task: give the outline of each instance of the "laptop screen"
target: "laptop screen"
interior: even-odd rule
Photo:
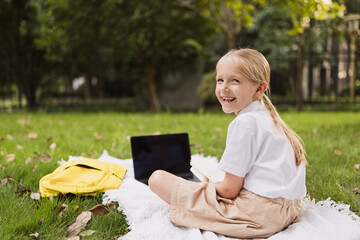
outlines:
[[[137,180],[146,181],[155,170],[162,169],[177,175],[190,172],[190,161],[191,155],[188,133],[180,133],[178,134],[152,135],[146,136],[137,136],[131,137],[131,148],[134,166],[135,177]]]

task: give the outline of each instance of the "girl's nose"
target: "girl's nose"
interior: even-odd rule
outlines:
[[[228,83],[224,83],[221,87],[221,90],[224,91],[228,91],[229,89]]]

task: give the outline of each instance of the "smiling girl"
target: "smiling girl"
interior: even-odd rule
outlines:
[[[268,237],[280,231],[290,224],[300,212],[301,206],[301,199],[306,195],[305,176],[305,168],[306,162],[305,153],[299,136],[285,124],[265,93],[269,89],[270,77],[270,67],[264,56],[256,50],[250,49],[229,50],[217,63],[216,88],[215,93],[225,113],[236,113],[236,118],[229,124],[225,150],[219,164],[219,168],[225,172],[225,179],[221,182],[214,184],[205,179],[202,185],[194,182],[188,181],[161,170],[155,171],[149,179],[149,186],[159,197],[170,204],[170,220],[175,224],[180,226],[195,227],[238,238],[261,238]]]

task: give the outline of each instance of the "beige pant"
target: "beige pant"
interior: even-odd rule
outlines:
[[[301,200],[296,200],[292,201],[281,198],[271,199],[257,195],[243,188],[238,197],[232,200],[223,198],[217,195],[214,185],[210,183],[204,185],[178,178],[175,182],[171,195],[170,208],[170,221],[176,225],[190,227],[194,227],[215,232],[227,236],[238,238],[266,238],[283,229],[291,223],[296,217],[300,211],[301,207]]]

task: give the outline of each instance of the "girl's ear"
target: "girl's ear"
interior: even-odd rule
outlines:
[[[257,100],[261,99],[262,96],[266,90],[268,85],[266,81],[261,81],[257,88],[253,98],[255,99],[253,100]]]

